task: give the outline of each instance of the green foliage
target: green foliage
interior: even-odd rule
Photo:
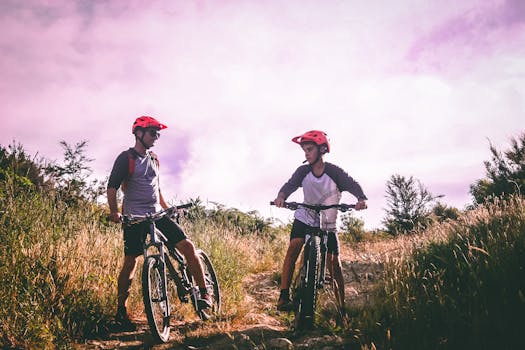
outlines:
[[[202,201],[198,198],[196,199],[190,199],[189,202],[193,203],[193,207],[190,208],[188,218],[192,221],[200,220],[204,219],[216,225],[223,226],[229,230],[233,231],[242,235],[267,233],[271,231],[272,220],[261,217],[257,211],[243,212],[241,210],[234,208],[228,208],[221,204],[217,203],[212,203],[216,206],[211,209],[207,209]]]
[[[73,146],[62,140],[60,143],[64,150],[64,164],[59,164],[55,162],[47,162],[43,159],[29,156],[21,144],[14,143],[6,148],[0,146],[0,183],[10,183],[13,190],[33,188],[53,193],[70,204],[74,204],[80,201],[95,201],[105,190],[105,181],[94,180],[88,182],[92,171],[88,164],[91,160],[85,154],[87,150],[87,141],[78,142]]]
[[[368,333],[384,342],[384,348],[407,349],[497,349],[525,348],[525,341],[522,336],[525,307],[525,201],[516,197],[508,200],[490,203],[455,221],[432,228],[436,230],[446,230],[449,238],[444,241],[436,241],[415,252],[413,256],[404,261],[393,261],[386,267],[384,283],[378,293],[377,304],[368,316]],[[384,338],[386,333],[392,334],[389,340]]]
[[[486,173],[486,178],[479,180],[470,186],[470,191],[476,203],[483,203],[490,198],[502,196],[507,197],[512,194],[517,194],[522,195],[525,188],[525,133],[523,133],[517,138],[511,138],[511,148],[503,152],[498,151],[492,144],[490,146],[491,160],[484,162]]]
[[[439,222],[443,222],[447,220],[455,220],[460,216],[461,212],[456,208],[447,205],[440,202],[438,202],[432,209],[432,215],[435,220]]]
[[[28,188],[32,186],[39,188],[43,188],[46,185],[43,174],[41,160],[37,160],[36,157],[32,159],[25,151],[21,144],[14,143],[5,148],[0,145],[0,182],[11,182],[16,187]]]
[[[68,348],[75,339],[81,340],[104,332],[109,325],[116,308],[116,281],[122,258],[122,235],[120,226],[108,224],[104,207],[97,204],[89,193],[87,158],[83,155],[85,142],[72,147],[64,143],[66,160],[64,165],[53,165],[47,168],[50,181],[40,188],[31,181],[26,172],[12,170],[22,169],[21,164],[35,167],[35,174],[42,175],[42,170],[37,163],[23,162],[30,159],[20,148],[16,156],[11,157],[12,152],[3,150],[3,159],[13,159],[13,166],[2,168],[0,187],[0,296],[0,348]],[[218,275],[223,295],[223,318],[228,322],[251,312],[246,302],[242,279],[249,273],[275,268],[282,260],[289,233],[273,227],[255,212],[245,213],[219,205],[214,209],[206,209],[198,198],[186,219],[181,221],[184,229],[197,246],[208,252]],[[130,301],[130,310],[135,310],[136,316],[143,311],[140,283],[134,282]]]
[[[111,304],[111,299],[99,294],[97,287],[85,280],[86,276],[80,267],[91,258],[90,248],[99,253],[98,233],[106,230],[100,225],[102,212],[98,207],[86,203],[81,207],[74,210],[47,193],[42,191],[17,190],[16,194],[11,191],[12,185],[5,183],[0,192],[5,193],[1,199],[0,230],[0,324],[0,348],[16,346],[35,348],[54,348],[72,338],[86,336],[105,326],[109,318],[104,312]],[[115,272],[111,269],[97,269],[94,265],[92,270],[99,274],[107,273],[104,280],[109,281],[108,276]],[[109,288],[101,284],[99,288]]]
[[[429,217],[430,213],[429,206],[434,200],[443,196],[435,196],[429,192],[419,180],[415,180],[412,176],[408,178],[396,174],[391,176],[387,184],[387,203],[388,207],[386,210],[387,215],[384,221],[387,231],[394,235],[407,233],[413,230],[426,227],[430,222]]]
[[[0,348],[12,347],[45,348],[67,347],[73,340],[91,337],[107,329],[116,307],[116,280],[122,257],[122,234],[119,226],[105,223],[105,210],[93,202],[81,201],[72,206],[51,193],[43,191],[18,191],[15,196],[7,185],[2,191],[0,219],[0,307]],[[242,317],[251,310],[246,303],[242,279],[252,272],[273,269],[282,261],[288,233],[276,228],[266,228],[267,232],[246,235],[242,230],[230,230],[232,223],[218,223],[206,217],[190,217],[182,220],[181,225],[197,247],[204,249],[211,257],[219,279],[223,295],[224,319],[229,320]],[[140,314],[143,308],[139,282],[134,282],[129,308]],[[201,211],[202,207],[196,206],[195,211]]]
[[[362,241],[365,235],[366,231],[364,228],[364,221],[360,219],[353,216],[352,212],[348,212],[341,215],[341,223],[339,235],[344,239],[351,242],[358,242]]]
[[[89,158],[85,155],[87,148],[87,141],[78,142],[73,146],[62,140],[60,144],[64,150],[64,164],[51,163],[46,166],[45,171],[53,183],[58,195],[64,200],[70,204],[75,204],[80,200],[96,201],[97,198],[104,193],[105,188],[104,183],[98,180],[87,181],[92,173],[92,169],[87,165],[94,160]]]
[[[10,169],[0,169],[0,181],[3,182],[7,183],[11,183],[17,188],[23,188],[25,189],[30,188],[34,185],[33,184],[30,179],[24,176],[19,175],[15,173]]]

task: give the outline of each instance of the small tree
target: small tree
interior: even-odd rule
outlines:
[[[34,157],[30,157],[26,152],[21,144],[14,142],[6,148],[0,146],[0,181],[5,181],[9,178],[12,178],[15,182],[23,187],[34,186],[38,188],[43,188],[45,185],[42,161]]]
[[[512,194],[517,194],[522,195],[525,188],[525,131],[517,138],[511,138],[511,148],[504,152],[500,152],[490,143],[491,160],[484,162],[487,178],[479,180],[470,186],[470,192],[474,198],[475,203],[483,203],[490,197],[499,196],[507,197]]]
[[[353,216],[352,212],[342,214],[341,219],[341,223],[340,230],[342,231],[343,237],[348,236],[350,241],[354,241],[357,242],[362,241],[365,233],[364,225],[364,221],[360,219]]]
[[[387,196],[386,194],[388,208],[386,210],[387,216],[383,222],[388,232],[394,235],[406,233],[416,228],[426,227],[430,220],[430,211],[429,206],[434,200],[443,196],[435,196],[428,191],[419,180],[415,180],[412,176],[409,178],[395,174],[390,179],[387,183]]]
[[[73,146],[64,141],[59,141],[64,151],[64,165],[53,163],[49,164],[46,168],[46,173],[55,184],[55,188],[63,199],[71,203],[80,199],[87,200],[95,200],[104,192],[104,187],[100,181],[94,180],[88,183],[88,179],[92,173],[92,169],[87,165],[94,160],[89,158],[85,154],[87,146],[86,140],[77,143]]]

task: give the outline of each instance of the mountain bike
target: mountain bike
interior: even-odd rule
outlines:
[[[168,342],[170,332],[171,298],[177,296],[182,303],[190,302],[198,316],[203,320],[208,320],[215,314],[219,313],[221,304],[219,283],[211,261],[205,252],[200,249],[195,250],[203,269],[206,287],[212,301],[212,308],[201,310],[198,305],[198,300],[200,292],[196,282],[190,272],[183,256],[176,248],[170,249],[166,245],[167,239],[156,227],[155,222],[165,216],[173,217],[176,212],[178,222],[179,210],[184,210],[192,206],[192,203],[171,207],[161,211],[143,216],[130,215],[123,217],[123,224],[128,225],[149,222],[149,236],[144,245],[144,258],[142,274],[142,286],[143,300],[148,321],[153,337],[160,342]]]
[[[325,281],[327,249],[328,232],[320,227],[315,227],[308,231],[305,236],[305,243],[303,253],[303,263],[297,276],[292,286],[292,302],[295,313],[294,327],[297,331],[314,328],[315,318],[318,290],[324,288]],[[350,204],[314,205],[303,203],[289,202],[285,202],[284,207],[291,210],[296,210],[300,207],[308,208],[314,211],[319,217],[320,226],[322,226],[321,211],[328,209],[335,208],[343,212],[354,209],[356,205]],[[273,201],[269,204],[275,205]]]

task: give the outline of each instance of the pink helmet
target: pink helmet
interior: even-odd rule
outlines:
[[[142,116],[138,118],[137,118],[133,124],[132,129],[132,133],[134,134],[136,130],[136,128],[154,128],[163,129],[167,128],[167,126],[161,123],[154,118],[147,116]]]
[[[294,142],[300,144],[304,142],[313,142],[319,146],[326,145],[326,152],[327,154],[330,150],[330,145],[327,136],[327,134],[322,131],[317,130],[313,130],[307,132],[302,135],[294,137],[292,140]]]

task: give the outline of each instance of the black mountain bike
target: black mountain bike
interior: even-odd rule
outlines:
[[[295,314],[294,328],[298,331],[313,328],[315,323],[315,318],[318,289],[324,288],[325,281],[326,267],[327,245],[328,233],[320,227],[316,227],[306,233],[305,239],[303,264],[297,277],[292,285],[292,301]],[[303,203],[289,202],[285,202],[284,207],[291,210],[295,210],[301,207],[307,208],[313,210],[319,216],[322,227],[321,211],[327,209],[336,208],[343,212],[354,209],[356,205],[350,204],[318,205],[314,205]],[[273,201],[269,204],[274,205]]]
[[[171,302],[170,297],[176,295],[182,303],[191,303],[195,311],[202,320],[207,320],[220,311],[220,293],[219,284],[211,261],[204,251],[197,248],[196,252],[203,268],[206,287],[212,301],[212,307],[204,310],[199,309],[198,302],[200,292],[195,280],[191,275],[184,258],[176,248],[168,249],[166,244],[167,239],[156,227],[155,222],[165,216],[172,216],[180,209],[190,208],[192,203],[176,206],[151,214],[143,216],[123,216],[123,222],[127,225],[136,224],[142,222],[148,222],[150,227],[148,235],[149,239],[144,244],[144,258],[142,274],[142,285],[143,299],[148,321],[153,337],[160,342],[168,342],[170,332]]]

